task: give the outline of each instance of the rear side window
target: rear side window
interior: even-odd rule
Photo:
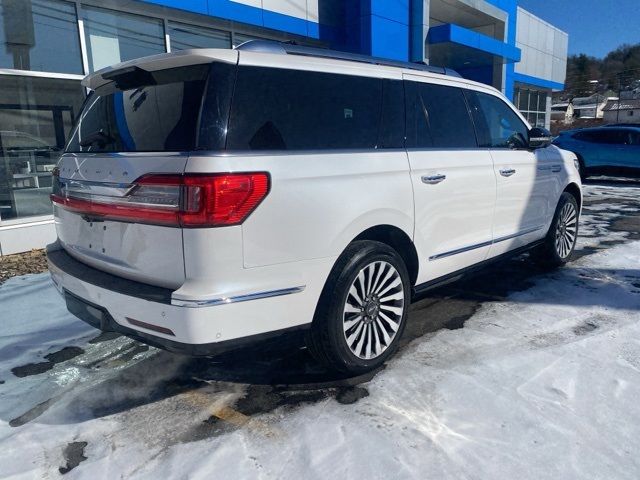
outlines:
[[[405,128],[405,107],[403,81],[399,80],[384,79],[383,85],[382,117],[379,134],[378,147],[383,149],[392,148],[404,148]]]
[[[239,67],[227,135],[227,150],[315,150],[338,149],[369,149],[377,147],[381,128],[383,97],[383,79],[305,71],[257,67]],[[398,134],[384,137],[384,145],[395,145],[398,141]],[[396,124],[399,113],[390,108],[387,119]],[[390,84],[389,89],[398,89]]]
[[[407,103],[406,107],[407,115],[407,148],[477,148],[477,143],[475,133],[463,92],[460,88],[417,82],[405,82]]]
[[[211,65],[197,65],[153,72],[136,69],[115,77],[113,82],[95,90],[87,100],[67,148],[67,152],[132,152],[155,151],[188,151],[194,149],[197,135],[197,127],[203,93]]]
[[[466,94],[478,135],[478,142],[480,147],[500,149],[505,148],[527,148],[528,130],[526,125],[506,102],[495,96],[474,91],[467,90]]]

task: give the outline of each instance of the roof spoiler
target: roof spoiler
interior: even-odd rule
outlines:
[[[99,70],[83,79],[82,85],[93,90],[115,81],[118,86],[122,88],[145,79],[145,75],[150,77],[150,72],[168,69],[208,63],[215,61],[236,64],[238,59],[238,52],[230,49],[193,49],[171,53],[167,53],[144,57],[124,62]]]

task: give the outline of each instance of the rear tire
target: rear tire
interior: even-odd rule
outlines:
[[[564,192],[561,196],[556,209],[552,223],[543,244],[535,249],[532,253],[532,258],[538,263],[544,266],[553,268],[561,266],[570,261],[574,251],[578,235],[579,208],[575,197],[568,192]]]
[[[406,266],[396,251],[384,243],[364,240],[351,243],[337,261],[329,276],[321,295],[307,340],[308,349],[316,359],[329,369],[352,374],[359,374],[380,367],[396,350],[406,324],[411,295],[411,286]]]

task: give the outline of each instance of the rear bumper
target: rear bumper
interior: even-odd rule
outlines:
[[[116,332],[149,345],[175,353],[198,357],[218,355],[235,349],[254,344],[276,337],[280,337],[307,329],[309,325],[303,325],[261,334],[253,335],[233,340],[201,344],[193,344],[183,343],[123,326],[116,322],[103,307],[95,305],[64,290],[63,295],[69,312],[81,320],[98,329],[105,332]]]
[[[140,283],[115,276],[88,266],[70,256],[56,243],[47,247],[47,257],[52,280],[65,299],[69,312],[100,330],[118,332],[146,343],[171,351],[197,356],[209,356],[264,339],[309,327],[317,300],[315,288],[296,289],[274,296],[252,296],[228,303],[219,303],[192,308],[172,303],[172,290]]]

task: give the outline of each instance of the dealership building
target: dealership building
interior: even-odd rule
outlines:
[[[75,118],[87,93],[80,82],[85,75],[111,64],[153,54],[193,48],[230,48],[252,39],[270,39],[453,68],[464,77],[495,86],[512,100],[532,125],[549,126],[552,90],[562,90],[565,77],[568,42],[567,34],[519,7],[515,0],[101,0],[0,0],[0,254],[5,255],[42,247],[56,238],[49,198],[52,181],[51,172],[68,138]]]

